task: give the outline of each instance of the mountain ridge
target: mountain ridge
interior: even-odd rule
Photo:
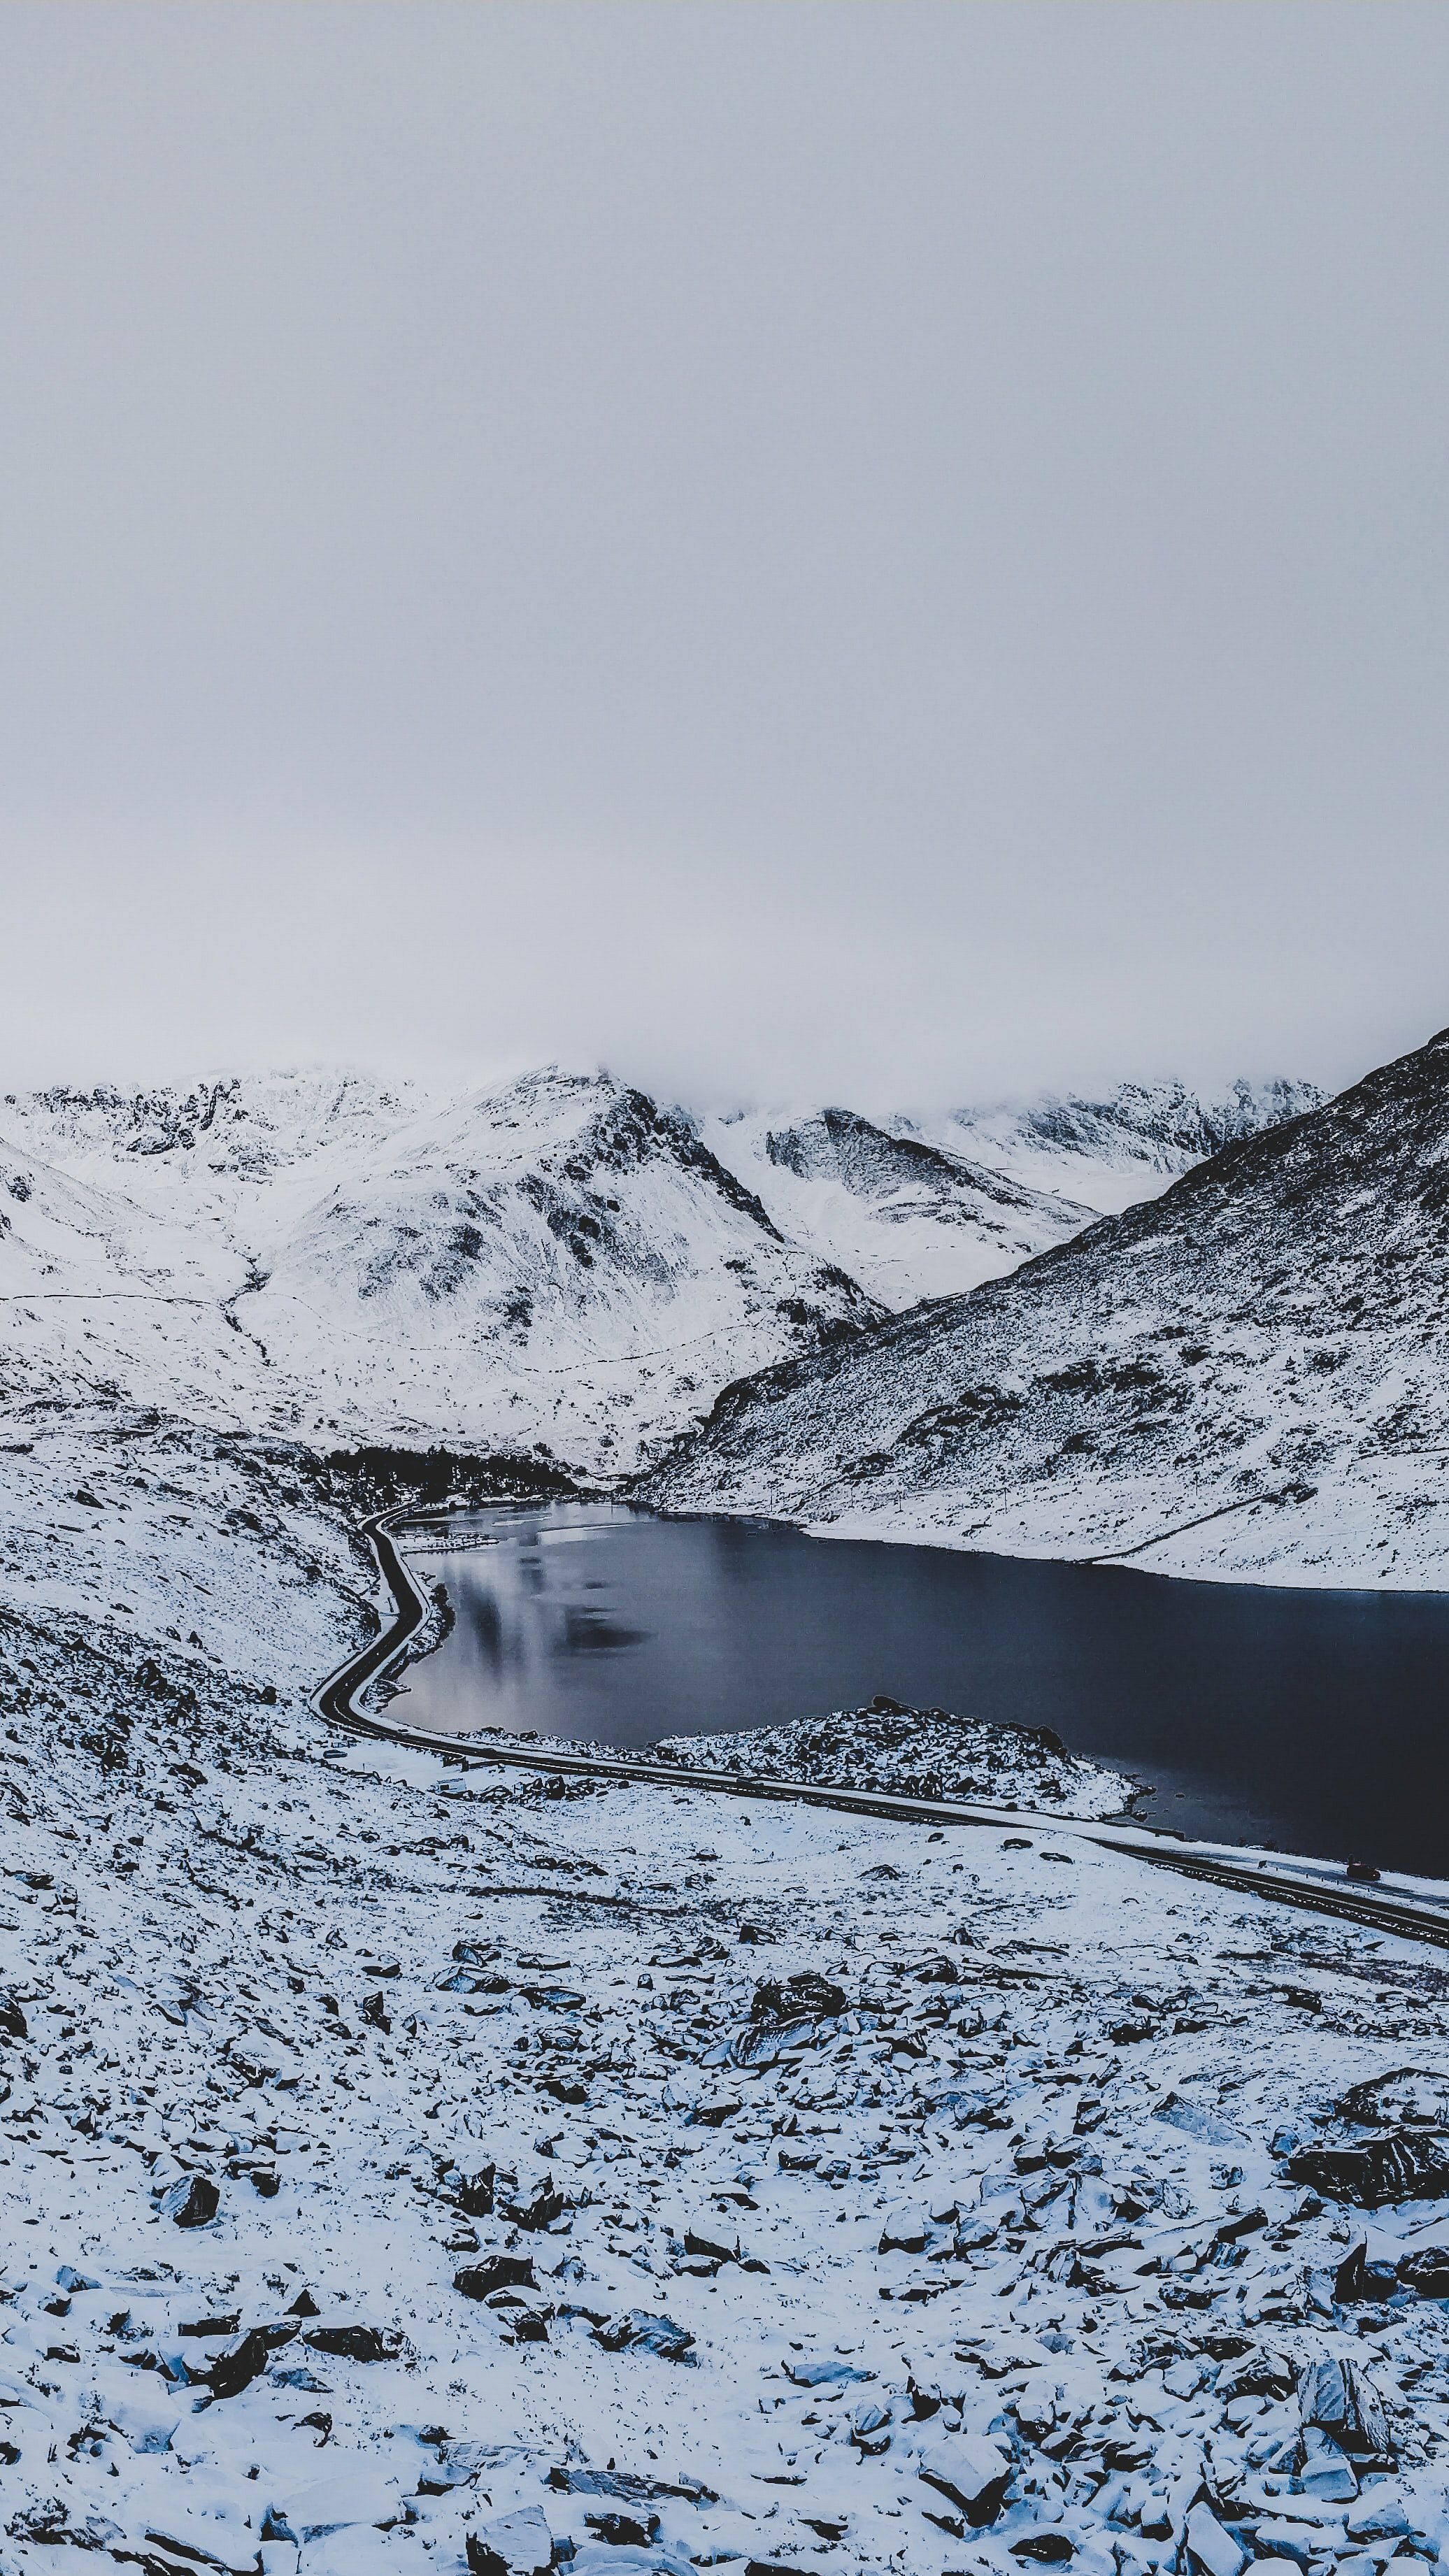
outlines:
[[[645,1498],[671,1506],[773,1513],[818,1528],[1052,1556],[1117,1555],[1171,1571],[1338,1583],[1354,1571],[1424,1586],[1449,1580],[1449,1510],[1423,1457],[1431,1440],[1449,1445],[1449,1356],[1442,1336],[1449,1216],[1449,1033],[1442,1033],[1326,1104],[1226,1147],[1151,1200],[1100,1222],[1001,1278],[878,1326],[860,1351],[782,1367],[720,1395],[709,1423],[645,1483]]]
[[[612,1076],[553,1065],[489,1089],[443,1094],[341,1068],[316,1068],[137,1090],[59,1085],[0,1101],[0,1300],[7,1319],[3,1388],[8,1406],[86,1398],[178,1407],[194,1420],[334,1445],[351,1440],[531,1451],[592,1477],[630,1475],[695,1427],[725,1383],[879,1325],[889,1312],[994,1274],[1093,1222],[1093,1211],[908,1131],[837,1106],[723,1120],[669,1105]]]

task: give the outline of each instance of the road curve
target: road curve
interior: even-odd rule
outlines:
[[[313,1694],[311,1705],[321,1718],[352,1733],[435,1754],[450,1752],[470,1763],[680,1788],[944,1828],[974,1826],[1019,1832],[1025,1825],[1123,1853],[1143,1863],[1291,1907],[1342,1919],[1378,1933],[1449,1949],[1449,1903],[1368,1892],[1327,1874],[1332,1864],[1308,1861],[1278,1866],[1225,1857],[1213,1847],[1179,1844],[1176,1835],[1147,1826],[1088,1822],[977,1802],[916,1800],[881,1791],[859,1791],[654,1761],[513,1745],[495,1750],[483,1738],[448,1738],[365,1715],[355,1706],[359,1693],[397,1660],[427,1614],[428,1602],[393,1540],[403,1526],[427,1527],[432,1517],[412,1506],[376,1515],[362,1525],[394,1603],[396,1616],[377,1637],[337,1669]]]

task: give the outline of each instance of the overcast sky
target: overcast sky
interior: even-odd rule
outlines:
[[[551,0],[246,0],[11,0],[0,12],[0,829],[6,1076],[122,1079],[318,1057],[486,1075],[550,1057],[597,1061],[683,1096],[931,1102],[1141,1072],[1306,1071],[1339,1082],[1449,1022],[1449,718],[1446,567],[1449,11],[1432,5],[1110,0]]]

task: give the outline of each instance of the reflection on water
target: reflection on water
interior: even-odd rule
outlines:
[[[451,1516],[448,1529],[483,1543],[419,1560],[419,1571],[446,1583],[458,1620],[443,1648],[411,1672],[398,1717],[452,1736],[488,1726],[638,1745],[668,1734],[739,1730],[865,1702],[877,1693],[1001,1721],[1052,1725],[1075,1750],[1109,1757],[1159,1785],[1148,1814],[1196,1833],[1259,1840],[1449,1874],[1444,1795],[1449,1599],[1182,1583],[1117,1568],[1084,1568],[924,1548],[813,1539],[786,1528],[727,1519],[667,1521],[611,1505],[560,1504]]]

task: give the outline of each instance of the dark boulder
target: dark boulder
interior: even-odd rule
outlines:
[[[1417,2131],[1396,2129],[1353,2145],[1308,2147],[1287,2159],[1288,2177],[1333,2199],[1373,2210],[1407,2200],[1434,2198],[1449,2194],[1449,2158],[1440,2139]]]
[[[316,2328],[305,2335],[304,2340],[311,2348],[329,2355],[364,2363],[382,2362],[396,2357],[398,2340],[384,2337],[378,2329],[362,2324],[348,2323],[340,2325]]]
[[[170,2218],[179,2228],[192,2229],[207,2225],[216,2217],[220,2198],[218,2187],[211,2179],[199,2173],[192,2173],[181,2177],[163,2193],[159,2206],[161,2216]]]
[[[751,2008],[751,2022],[774,2025],[835,2018],[847,2009],[847,1995],[840,1986],[813,1972],[800,1972],[783,1981],[765,1980],[757,1984]]]
[[[594,2339],[604,2350],[615,2351],[638,2347],[672,2360],[683,2361],[692,2359],[693,2334],[666,2317],[632,2310],[605,2320],[593,2329]]]
[[[466,2564],[471,2576],[547,2576],[550,2568],[572,2553],[567,2544],[556,2544],[541,2509],[523,2506],[466,2536]]]
[[[454,2290],[471,2299],[482,2301],[502,2290],[517,2288],[537,2289],[532,2259],[505,2255],[491,2255],[478,2264],[464,2267],[454,2275]]]
[[[502,2204],[501,2214],[516,2226],[529,2231],[542,2231],[567,2213],[568,2203],[556,2189],[546,2186],[527,2202],[515,2200]]]
[[[297,2331],[296,2325],[279,2324],[252,2328],[224,2353],[220,2354],[204,2377],[213,2399],[220,2400],[238,2395],[267,2368],[273,2353],[293,2340]]]
[[[586,2513],[585,2522],[601,2541],[610,2545],[647,2549],[652,2545],[660,2529],[660,2517],[656,2514],[648,2514],[647,2519],[616,2511]]]
[[[1351,2363],[1326,2354],[1306,2364],[1299,2380],[1300,2415],[1305,2431],[1317,2427],[1341,2451],[1359,2461],[1393,2467],[1395,2454],[1391,2428],[1378,2396]]]
[[[1420,2297],[1431,2299],[1449,2299],[1449,2248],[1438,2246],[1418,2250],[1401,2258],[1395,2267],[1398,2281]]]
[[[1341,2305],[1381,2302],[1389,2298],[1399,2284],[1394,2264],[1367,2261],[1365,2242],[1361,2238],[1335,2270],[1333,2292],[1335,2303]]]

